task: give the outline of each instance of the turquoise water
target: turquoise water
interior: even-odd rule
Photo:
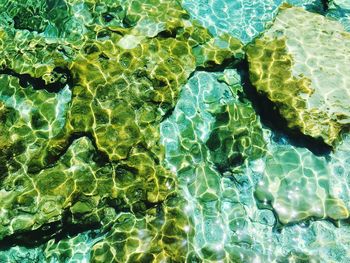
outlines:
[[[291,145],[285,138],[276,143],[270,130],[264,128],[264,136],[268,144],[269,157],[247,162],[232,172],[220,173],[210,159],[210,153],[205,144],[214,121],[208,112],[211,107],[237,101],[237,94],[233,93],[225,82],[217,81],[227,76],[230,85],[239,91],[240,79],[236,71],[226,70],[222,73],[212,73],[200,72],[193,76],[182,90],[177,106],[169,119],[161,124],[161,132],[167,152],[166,156],[170,167],[177,171],[184,194],[189,201],[189,211],[195,221],[196,231],[194,244],[200,249],[204,246],[213,247],[220,253],[235,257],[238,262],[292,262],[300,260],[307,262],[345,262],[349,260],[348,234],[350,229],[345,222],[339,228],[326,221],[310,221],[304,222],[300,219],[311,216],[320,216],[318,209],[323,210],[324,200],[316,194],[324,191],[349,203],[349,189],[348,185],[349,167],[348,157],[349,147],[347,138],[336,154],[326,157],[318,157],[308,150]],[[201,156],[195,159],[185,160],[185,156],[193,156],[190,149],[184,150],[182,141],[187,138],[189,133],[195,133],[195,142],[201,142]],[[206,201],[198,198],[198,192],[192,190],[193,185],[200,188],[203,182],[216,182],[212,185],[206,184],[203,188],[216,194],[213,200]],[[279,220],[288,225],[276,230],[277,221],[273,211],[279,215]],[[314,175],[309,177],[307,169]],[[232,233],[231,237],[224,233]],[[309,180],[306,185],[304,179]],[[282,176],[284,182],[280,182]]]
[[[219,34],[223,32],[227,32],[238,38],[245,43],[252,41],[252,39],[264,31],[266,24],[272,21],[277,12],[279,6],[286,1],[278,0],[266,0],[268,1],[250,0],[246,1],[242,0],[228,1],[230,0],[198,0],[188,1],[184,1],[184,6],[191,14],[194,18],[198,20],[214,34]],[[320,2],[311,0],[289,0],[288,3],[292,5],[304,7],[310,9],[322,10]]]
[[[289,0],[287,5],[279,0],[186,0],[182,1],[160,0],[85,1],[81,0],[25,1],[2,0],[0,4],[0,208],[0,262],[65,262],[69,263],[102,262],[279,262],[350,262],[350,146],[348,105],[344,102],[349,94],[346,71],[350,50],[350,8],[347,1]],[[314,51],[314,44],[323,52]]]

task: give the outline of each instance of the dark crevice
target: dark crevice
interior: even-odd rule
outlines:
[[[251,101],[254,108],[260,117],[262,124],[273,131],[273,140],[281,143],[285,138],[291,144],[298,147],[304,147],[308,149],[316,155],[328,155],[332,152],[332,147],[324,143],[322,139],[317,139],[302,133],[298,130],[289,128],[287,121],[283,117],[274,103],[267,98],[264,94],[260,94],[252,84],[249,78],[249,68],[247,59],[244,59],[236,68],[241,77],[243,89],[247,98]]]
[[[232,68],[236,69],[241,77],[243,89],[245,94],[239,94],[241,100],[243,96],[251,102],[255,110],[260,117],[260,119],[263,125],[273,131],[273,135],[272,139],[277,143],[281,143],[285,140],[292,145],[299,147],[304,147],[308,149],[316,155],[321,156],[326,156],[330,154],[332,150],[332,147],[328,145],[320,138],[314,138],[304,134],[298,130],[289,128],[287,122],[280,113],[275,104],[264,95],[257,92],[256,88],[251,84],[249,77],[249,68],[247,59],[240,60],[232,58],[226,60],[220,65],[215,64],[204,67],[200,66],[193,71],[188,78],[189,81],[197,72],[222,72],[226,69]],[[164,117],[163,120],[167,119],[171,115],[172,111]]]
[[[96,153],[93,159],[97,164],[104,165],[110,162],[107,154],[99,150],[97,146],[96,141],[92,134],[88,132],[75,132],[70,135],[66,142],[61,151],[57,154],[50,155],[50,152],[48,155],[46,159],[48,165],[44,166],[45,167],[40,167],[40,169],[39,170],[37,166],[29,166],[28,169],[28,173],[30,174],[34,174],[38,173],[43,170],[54,167],[61,158],[64,154],[65,155],[74,142],[75,141],[83,137],[85,137],[89,138],[93,145],[95,149]]]
[[[10,69],[6,69],[0,70],[0,74],[4,74],[18,78],[20,84],[23,88],[27,88],[28,86],[32,86],[34,90],[45,90],[51,93],[56,93],[63,89],[67,85],[71,88],[73,85],[72,76],[69,70],[65,68],[60,67],[56,67],[52,72],[52,76],[51,83],[47,84],[45,82],[42,78],[37,78],[33,77],[28,74],[20,74]]]
[[[6,250],[14,246],[23,246],[29,248],[37,247],[44,244],[51,239],[55,238],[55,244],[61,240],[74,236],[87,231],[96,231],[95,235],[97,236],[100,232],[101,224],[97,222],[82,224],[73,224],[71,220],[73,216],[69,209],[65,209],[62,214],[62,219],[55,222],[44,224],[39,229],[25,231],[7,236],[0,240],[0,250]],[[159,212],[164,202],[162,201],[155,203],[148,202],[147,200],[140,200],[144,205],[144,211],[133,211],[132,207],[116,205],[114,200],[106,200],[106,204],[114,208],[117,214],[122,213],[132,213],[138,217],[144,217],[149,209],[155,209]],[[108,227],[102,230],[104,233],[109,231]]]
[[[88,137],[91,142],[95,150],[95,155],[94,153],[93,161],[100,165],[105,165],[109,163],[110,163],[110,161],[108,155],[104,152],[99,150],[95,138],[91,133],[87,132],[75,132],[69,137],[68,142],[68,146],[66,150],[61,156],[65,154],[65,153],[73,143],[75,141],[83,137]],[[58,160],[60,158],[59,156]]]
[[[322,15],[326,15],[325,14],[328,10],[329,9],[329,5],[328,0],[315,0],[314,2],[309,4],[305,5],[305,8],[307,11]]]
[[[323,6],[323,11],[326,12],[329,10],[329,4],[328,0],[321,0],[322,8]]]
[[[71,218],[71,214],[68,209],[63,212],[62,219],[58,221],[46,224],[37,229],[30,231],[25,231],[8,236],[4,238],[0,241],[0,250],[5,250],[10,248],[14,246],[23,246],[29,248],[33,248],[41,245],[54,238],[56,242],[71,236],[74,236],[80,233],[90,230],[95,230],[101,227],[100,223],[96,223],[81,225],[79,225],[68,223],[69,218]]]
[[[200,66],[196,67],[195,71],[191,73],[190,78],[197,72],[222,72],[226,69],[236,67],[240,64],[241,60],[233,57],[229,57],[231,58],[227,58],[220,64],[215,64],[214,62],[210,62],[210,61],[204,66]]]
[[[173,29],[175,30],[164,30],[160,32],[156,35],[156,38],[176,38],[177,34],[177,29]]]
[[[172,107],[171,108],[166,110],[165,113],[161,118],[160,123],[161,123],[166,120],[172,115],[174,111],[176,106]]]
[[[82,224],[71,224],[73,216],[70,210],[67,209],[62,212],[62,219],[55,222],[44,224],[40,228],[33,230],[28,230],[5,237],[0,241],[0,250],[5,250],[17,245],[31,248],[39,246],[54,238],[56,242],[90,230],[97,230],[101,228],[101,224],[97,222]],[[123,212],[128,213],[132,213],[139,217],[144,217],[149,209],[156,208],[158,211],[164,202],[164,201],[153,203],[143,199],[139,200],[139,203],[142,204],[143,209],[134,211],[133,207],[127,204],[127,202],[121,203],[116,199],[110,199],[106,198],[104,201],[104,205],[114,208],[117,214]],[[102,165],[106,165],[111,163],[109,160],[107,155],[97,150],[96,142],[90,133],[74,133],[69,139],[64,151],[58,156],[56,156],[57,160],[49,166],[54,166],[59,158],[64,155],[73,142],[78,139],[84,137],[89,137],[97,152],[93,157],[94,161]],[[131,172],[137,172],[137,170],[122,164],[117,167],[131,170]],[[81,199],[83,197],[77,195],[72,202],[73,204]],[[109,229],[104,229],[105,233]],[[136,147],[144,147],[139,145]]]
[[[102,19],[103,17],[104,22],[108,23],[110,22],[115,18],[114,15],[107,12],[107,13],[102,14]]]
[[[131,16],[130,16],[127,14],[125,14],[124,18],[122,20],[122,24],[124,28],[131,28],[135,26],[136,26],[136,25],[138,21],[135,17]]]

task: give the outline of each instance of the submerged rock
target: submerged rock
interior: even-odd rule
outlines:
[[[244,57],[241,41],[225,35],[218,42],[206,29],[190,20],[188,14],[177,1],[168,0],[124,1],[84,1],[80,0],[42,1],[16,1],[8,0],[0,4],[1,19],[0,40],[0,143],[0,169],[1,173],[0,196],[0,207],[2,215],[0,222],[0,239],[6,238],[15,243],[22,242],[35,231],[36,235],[32,242],[42,242],[73,227],[82,228],[100,227],[108,234],[104,243],[98,244],[93,249],[92,260],[118,260],[134,262],[143,259],[182,261],[187,252],[187,217],[179,203],[182,199],[176,195],[178,191],[176,176],[164,167],[164,152],[160,142],[160,124],[174,108],[181,88],[198,66],[203,68],[217,66],[226,61],[233,61]],[[122,230],[128,227],[128,222],[120,221],[114,225],[117,215],[127,213],[136,224],[134,233]],[[152,240],[149,247],[143,245],[149,235]],[[134,256],[128,259],[133,248],[137,250]],[[147,236],[139,237],[141,231],[147,232]],[[135,241],[139,243],[141,249],[136,248]],[[123,239],[125,249],[120,249]],[[114,251],[118,251],[117,258],[113,256]],[[29,19],[25,19],[29,14],[34,15]],[[173,228],[175,223],[179,225],[178,229]]]
[[[221,171],[229,170],[234,167],[243,163],[245,159],[253,160],[262,157],[265,153],[265,144],[261,127],[261,125],[252,106],[248,103],[243,103],[239,101],[235,101],[221,107],[216,108],[211,111],[216,120],[212,127],[212,129],[208,139],[206,145],[210,151],[212,160]]]
[[[258,185],[255,194],[256,198],[265,204],[270,204],[275,211],[281,223],[284,224],[293,223],[314,217],[315,218],[330,218],[336,220],[345,219],[349,217],[349,212],[344,202],[340,199],[333,197],[330,192],[331,171],[324,157],[318,157],[314,155],[308,150],[300,148],[292,148],[288,146],[276,146],[266,161],[266,166],[263,179]]]
[[[220,30],[214,36],[197,22],[190,19],[190,14],[182,8],[180,0],[5,0],[0,3],[0,216],[1,262],[218,262],[267,262],[295,260],[344,260],[348,246],[346,229],[339,221],[339,229],[325,221],[310,222],[310,228],[302,226],[303,222],[291,226],[287,224],[312,217],[339,219],[348,217],[349,192],[347,186],[347,145],[332,159],[331,167],[339,178],[330,177],[326,161],[305,150],[279,147],[271,158],[270,140],[251,103],[246,98],[238,72],[230,67],[244,57],[244,48],[239,40]],[[272,19],[281,1],[214,1],[195,1],[205,7],[215,4],[215,13],[223,15],[216,21],[225,22],[225,12],[237,14],[231,17],[246,41],[263,30],[263,23]],[[298,184],[310,199],[285,205],[289,197],[284,194]],[[280,233],[274,231],[276,215],[286,224]],[[293,209],[292,218],[282,215],[282,208]],[[271,206],[260,210],[256,203],[269,201]],[[289,0],[294,3],[307,4],[313,0]],[[317,211],[304,216],[311,206],[311,201]],[[269,180],[281,183],[278,191]],[[262,189],[257,184],[262,180],[267,186]]]
[[[48,168],[37,174],[29,174],[23,169],[6,177],[2,183],[2,187],[0,199],[2,211],[2,219],[0,229],[0,238],[11,235],[39,229],[44,225],[55,222],[59,222],[69,220],[63,224],[73,223],[80,224],[90,224],[99,220],[99,214],[104,212],[97,209],[103,197],[112,197],[113,183],[113,179],[110,175],[113,168],[109,165],[100,165],[93,160],[97,158],[94,148],[89,139],[84,137],[75,141],[68,150],[53,167]],[[69,206],[71,214],[68,218],[62,219],[68,211]],[[45,234],[41,237],[45,240]]]
[[[308,12],[301,8],[284,5],[270,28],[266,30],[264,34],[247,47],[247,52],[252,83],[260,93],[265,94],[277,107],[282,115],[287,121],[290,128],[297,129],[306,135],[316,138],[321,138],[326,144],[334,146],[339,139],[341,132],[348,129],[350,124],[349,87],[350,76],[349,72],[350,42],[350,34],[344,31],[343,27],[336,21],[332,21],[322,16]]]
[[[90,261],[94,263],[103,262],[166,262],[170,260],[177,262],[185,262],[188,255],[188,251],[192,251],[188,236],[192,235],[188,216],[183,212],[186,202],[183,198],[176,196],[172,196],[159,206],[149,209],[145,217],[138,217],[131,213],[121,213],[108,223],[105,227],[109,230],[107,235],[93,246]]]
[[[188,255],[187,261],[201,262],[206,260],[210,262],[237,260],[250,261],[256,256],[256,251],[247,250],[245,245],[253,243],[251,238],[245,235],[240,235],[240,231],[245,232],[247,223],[247,214],[243,206],[239,201],[239,197],[236,185],[228,178],[223,176],[218,169],[229,173],[240,168],[243,163],[259,158],[265,154],[265,142],[262,136],[262,128],[250,102],[238,97],[242,90],[238,73],[232,69],[228,69],[223,72],[196,72],[182,89],[179,100],[171,116],[161,123],[161,133],[166,152],[166,160],[170,168],[175,171],[179,180],[180,193],[186,200],[188,204],[184,208],[192,223],[188,229],[192,231],[189,242],[197,254],[193,252],[194,256]]]

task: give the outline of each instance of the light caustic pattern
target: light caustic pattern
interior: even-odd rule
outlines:
[[[281,1],[199,1],[145,0],[65,0],[49,1],[5,0],[0,3],[0,235],[1,243],[0,262],[65,262],[69,263],[104,262],[350,262],[350,231],[347,220],[350,208],[349,175],[350,166],[349,155],[350,139],[345,136],[328,156],[316,156],[307,149],[293,146],[286,140],[274,141],[274,132],[263,126],[254,108],[245,93],[240,76],[233,67],[245,60],[245,44],[264,30],[265,22],[273,21]],[[289,1],[311,10],[322,10],[322,4],[317,1]]]
[[[253,159],[263,155],[265,146],[260,125],[252,107],[248,102],[240,102],[237,93],[240,89],[238,73],[228,70],[223,74],[210,74],[203,72],[196,73],[183,88],[179,100],[171,117],[161,124],[162,140],[166,148],[166,158],[170,168],[177,172],[180,189],[188,203],[184,210],[193,222],[194,228],[193,247],[202,260],[225,261],[230,259],[245,260],[253,258],[252,253],[237,250],[236,246],[242,241],[239,233],[235,233],[236,230],[244,227],[247,214],[243,206],[239,201],[239,197],[233,181],[228,177],[222,177],[216,166],[226,169],[235,164],[241,165],[248,156]],[[234,133],[230,133],[233,124],[235,126]],[[231,83],[232,87],[228,86],[225,82]]]
[[[288,122],[289,127],[298,129],[303,133],[315,138],[320,138],[329,145],[335,145],[339,138],[340,133],[348,128],[350,121],[350,110],[348,102],[350,94],[348,87],[349,75],[347,70],[349,62],[347,58],[350,57],[350,36],[338,22],[330,20],[322,16],[308,12],[301,8],[284,5],[272,26],[246,48],[250,67],[251,80],[258,91],[266,94],[269,99],[279,106],[280,112]]]
[[[188,240],[187,219],[183,213],[181,203],[183,199],[177,195],[177,184],[175,176],[163,166],[164,154],[159,142],[159,124],[175,105],[180,90],[196,67],[209,68],[226,60],[234,60],[242,57],[242,45],[239,41],[227,35],[215,41],[206,29],[191,21],[188,14],[177,2],[169,1],[57,1],[7,1],[1,4],[2,9],[0,37],[1,67],[1,150],[1,193],[0,197],[1,213],[0,237],[5,240],[9,237],[15,243],[25,243],[31,235],[35,242],[42,243],[65,231],[70,232],[74,229],[100,228],[106,238],[94,242],[88,257],[93,262],[160,261],[167,259],[183,262],[189,249],[183,242]],[[63,239],[61,247],[48,243],[49,250],[45,248],[45,258],[64,261],[75,253],[67,248],[76,242]],[[12,262],[20,259],[21,255],[3,252],[1,260]],[[63,19],[66,23],[57,23],[58,18]],[[50,253],[51,248],[61,253]]]
[[[223,32],[227,32],[240,39],[243,43],[247,43],[262,32],[263,32],[268,22],[272,21],[278,10],[278,8],[283,2],[287,2],[293,5],[304,6],[313,9],[321,9],[321,3],[313,0],[290,0],[286,1],[280,0],[183,0],[183,7],[188,10],[194,18],[198,20],[214,34],[219,34]]]
[[[312,218],[337,217],[339,219],[348,217],[348,209],[342,200],[349,204],[349,190],[345,181],[347,177],[346,152],[348,152],[348,142],[344,142],[338,153],[331,156],[331,161],[327,161],[324,157],[318,157],[306,149],[293,147],[284,141],[277,143],[271,140],[271,133],[258,126],[252,132],[263,134],[267,143],[266,149],[267,155],[261,159],[230,165],[231,169],[225,171],[213,161],[213,152],[207,147],[210,131],[214,131],[215,119],[211,113],[212,109],[232,104],[240,111],[248,111],[252,108],[249,103],[241,103],[236,93],[240,90],[239,77],[235,71],[226,70],[224,74],[199,72],[192,77],[182,91],[177,105],[171,117],[161,124],[162,139],[166,149],[166,155],[169,167],[177,173],[181,190],[187,201],[186,211],[193,221],[194,227],[193,247],[203,260],[208,259],[225,262],[265,262],[269,260],[275,262],[301,260],[315,262],[336,260],[343,263],[349,259],[348,244],[342,241],[349,240],[349,228],[345,222],[339,229],[325,221],[311,221],[307,227],[302,219]],[[244,121],[237,116],[234,120],[245,128],[257,117],[252,114],[252,118]],[[273,229],[276,224],[286,224],[279,233]],[[262,141],[256,141],[251,144],[266,147]],[[192,138],[193,143],[189,143],[188,138]],[[271,209],[275,210],[276,216],[272,213]],[[339,170],[335,175],[334,169]],[[231,87],[224,83],[230,83]]]

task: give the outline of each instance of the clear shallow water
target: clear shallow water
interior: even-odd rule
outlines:
[[[63,222],[74,229],[77,223],[93,229],[88,220],[100,223],[98,232],[81,230],[79,234],[65,234],[55,239],[55,231],[42,241],[35,247],[16,246],[18,242],[10,239],[12,245],[0,250],[0,262],[171,262],[284,262],[350,262],[350,231],[347,211],[350,207],[350,158],[350,137],[345,136],[334,152],[317,155],[301,145],[296,146],[287,135],[276,133],[273,128],[265,126],[246,95],[246,85],[232,64],[210,67],[211,63],[220,64],[221,53],[212,45],[208,51],[190,53],[192,42],[200,43],[207,35],[204,30],[187,42],[175,35],[176,41],[163,44],[162,39],[175,37],[165,30],[172,21],[163,10],[182,10],[168,1],[149,1],[143,10],[137,1],[121,1],[116,4],[105,1],[92,7],[83,1],[58,1],[54,5],[67,19],[67,25],[59,29],[50,15],[38,28],[33,21],[26,29],[15,26],[20,35],[41,29],[40,35],[66,47],[65,56],[78,50],[78,69],[71,68],[83,81],[64,87],[58,93],[28,88],[21,92],[23,83],[9,85],[4,82],[0,95],[0,101],[8,108],[14,109],[32,128],[32,112],[43,111],[42,115],[52,130],[46,139],[55,138],[65,126],[65,114],[76,120],[89,113],[85,109],[77,115],[69,105],[88,104],[94,113],[101,106],[108,115],[123,118],[123,122],[115,124],[110,116],[93,114],[92,132],[84,122],[71,125],[86,137],[75,141],[75,147],[56,162],[61,166],[49,163],[52,173],[65,172],[68,181],[71,176],[79,188],[92,183],[76,171],[88,166],[93,177],[106,176],[94,186],[104,185],[98,193],[86,190],[77,193],[87,199],[67,199],[69,204],[61,211],[70,211],[74,219]],[[197,20],[215,36],[228,33],[247,43],[257,37],[274,18],[282,1],[186,1],[182,3],[192,18]],[[338,4],[326,12],[319,1],[289,1],[289,3],[338,19],[347,29],[347,10]],[[149,79],[158,90],[169,82],[170,89],[153,97],[144,96]],[[94,147],[104,150],[107,158],[115,158],[108,165],[100,167],[101,163],[93,153]],[[8,181],[22,173],[36,184],[36,178],[44,178],[46,168],[38,174],[28,173],[25,166],[20,172],[9,177]],[[156,171],[171,178],[161,167],[166,168],[174,174],[177,182],[151,175]],[[129,155],[122,158],[124,143],[134,140]],[[7,28],[7,19],[12,19],[2,5],[1,22]],[[80,43],[80,39],[96,39],[97,48]],[[137,137],[130,124],[135,120],[142,136]],[[122,20],[123,11],[129,8],[135,16]],[[3,211],[22,214],[20,209],[4,206]],[[166,60],[166,71],[152,69]],[[21,185],[14,190],[3,187],[2,192],[21,192]],[[40,64],[40,53],[28,59]],[[206,60],[210,61],[198,70],[193,66]],[[81,50],[99,54],[85,58]],[[141,189],[146,189],[151,193],[144,201]],[[146,45],[145,54],[136,50],[138,45]],[[112,132],[101,132],[101,122],[104,130],[112,123]],[[99,99],[86,102],[89,92]],[[101,143],[101,136],[112,142],[112,146]],[[147,46],[148,37],[156,39],[156,44]],[[32,229],[23,224],[28,240]],[[122,39],[106,34],[106,29],[119,35]],[[79,70],[88,63],[91,67],[82,74]],[[157,147],[158,142],[164,149],[164,157]],[[117,87],[105,95],[103,90],[112,87]],[[113,76],[122,76],[122,81],[115,82]],[[94,216],[79,217],[87,211]],[[139,13],[141,22],[132,22]],[[30,158],[32,147],[23,158]],[[127,131],[125,135],[114,139],[122,131]],[[165,198],[161,197],[166,190],[171,193]],[[16,223],[11,223],[11,231],[16,230]],[[191,28],[187,19],[183,28]],[[183,63],[173,61],[179,55]],[[120,114],[126,108],[136,110]],[[61,196],[61,191],[47,196]],[[41,137],[40,126],[35,136]],[[119,65],[126,67],[113,71]],[[104,201],[93,203],[101,197]],[[3,229],[10,228],[3,222]],[[131,50],[131,58],[125,50]],[[17,121],[14,126],[24,125]],[[151,192],[159,187],[163,190]],[[160,102],[161,106],[151,109]],[[144,148],[150,149],[150,155]],[[87,88],[82,90],[75,86]]]
[[[219,34],[223,32],[228,32],[241,40],[242,42],[247,43],[263,31],[267,23],[272,21],[277,12],[279,6],[286,1],[278,0],[266,0],[268,1],[250,0],[246,1],[242,0],[236,0],[232,1],[228,0],[201,0],[197,1],[185,0],[183,6],[190,12],[194,19],[198,20],[214,34]],[[321,5],[318,1],[310,0],[289,0],[288,3],[292,5],[305,7],[305,8],[322,10]]]
[[[324,212],[325,198],[330,194],[343,200],[349,205],[349,193],[348,183],[349,169],[347,160],[350,145],[347,138],[336,154],[332,154],[330,158],[320,157],[305,149],[294,147],[284,139],[277,142],[272,140],[273,136],[269,130],[264,130],[265,138],[268,142],[268,150],[270,156],[250,162],[247,162],[232,174],[219,172],[211,161],[209,149],[204,145],[208,137],[207,132],[214,123],[209,109],[215,105],[223,105],[237,99],[228,86],[217,79],[222,79],[223,73],[213,73],[199,72],[190,79],[188,84],[183,88],[177,106],[169,119],[161,124],[161,132],[168,162],[171,168],[178,171],[177,175],[180,179],[181,188],[189,203],[189,211],[195,223],[194,243],[198,250],[207,245],[216,249],[218,253],[226,253],[227,258],[235,257],[238,262],[265,262],[269,261],[286,262],[300,259],[309,262],[347,262],[349,258],[349,227],[345,222],[338,228],[326,221],[297,222],[310,216],[322,217]],[[201,143],[201,158],[185,160],[185,156],[192,156],[190,149],[186,150],[181,145],[187,133],[195,133],[195,141]],[[216,182],[212,185],[201,186],[207,191],[217,194],[213,200],[205,201],[200,198],[200,193],[192,190],[193,184],[200,188],[203,181]],[[239,75],[234,71],[225,70],[226,75],[231,77],[233,87],[239,87]],[[279,220],[294,223],[289,226],[283,226],[280,231],[276,231],[276,217],[271,208],[279,215]]]

